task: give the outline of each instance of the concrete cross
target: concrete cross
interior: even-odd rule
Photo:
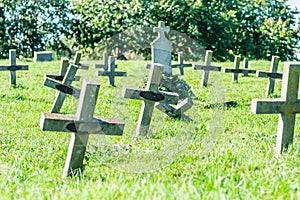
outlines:
[[[180,75],[184,75],[184,68],[187,67],[192,67],[192,64],[190,63],[184,63],[183,52],[179,52],[178,55],[178,64],[174,64],[173,63],[172,68],[179,68],[180,72]]]
[[[239,68],[240,64],[241,58],[240,56],[235,56],[234,65],[234,69],[227,69],[227,68],[223,71],[226,73],[233,73],[232,80],[232,82],[238,82],[238,74],[241,73],[245,74],[245,73],[247,74],[252,73],[250,74],[255,74],[256,72],[256,70],[242,69]]]
[[[300,63],[292,62],[284,62],[284,70],[283,74],[282,85],[281,98],[273,99],[252,99],[251,111],[256,114],[273,114],[278,113],[279,115],[278,130],[277,137],[276,152],[280,153],[287,148],[289,144],[292,144],[293,140],[296,114],[300,112],[300,101],[298,98],[299,81],[300,71]]]
[[[193,103],[191,99],[185,98],[181,103],[174,107],[168,104],[164,103],[159,103],[156,105],[156,109],[157,108],[164,113],[173,118],[177,118],[187,120],[191,120],[190,118],[185,115],[184,116],[184,111],[185,112],[190,109],[193,105]]]
[[[151,44],[152,58],[152,63],[158,63],[162,65],[163,65],[163,74],[170,76],[172,75],[172,69],[171,65],[172,55],[172,42],[167,39],[164,33],[168,33],[170,31],[169,27],[166,27],[164,22],[160,21],[158,27],[154,28],[154,32],[158,32],[158,38],[154,40]]]
[[[158,90],[159,84],[162,76],[163,66],[155,63],[151,66],[148,79],[147,85],[145,89],[131,88],[123,88],[123,97],[138,100],[143,100],[142,107],[140,113],[136,134],[139,135],[146,136],[148,133],[152,116],[152,113],[154,108],[155,102],[159,102],[171,104],[177,104],[179,97],[177,93],[166,92]]]
[[[106,72],[108,69],[108,62],[109,64],[108,57],[108,53],[106,50],[103,54],[103,59],[102,57],[103,61],[103,64],[95,64],[95,68],[103,68]],[[116,66],[115,64],[115,68],[118,68]]]
[[[207,87],[208,83],[209,73],[211,71],[221,71],[221,67],[217,66],[212,66],[211,63],[212,59],[212,55],[213,51],[209,50],[206,51],[205,61],[204,65],[202,65],[194,64],[194,70],[203,70],[201,85],[203,87]]]
[[[86,68],[86,66],[80,64],[81,52],[77,52],[75,56],[74,63],[70,63],[65,75],[63,76],[63,80],[61,81],[57,80],[47,77],[45,77],[44,85],[51,88],[58,90],[57,94],[56,99],[52,107],[50,112],[53,113],[58,113],[60,110],[62,106],[67,94],[74,96],[74,97],[79,98],[80,90],[71,86],[71,85],[74,80],[78,69],[82,68]]]
[[[44,113],[41,118],[41,129],[44,131],[67,132],[72,132],[72,134],[64,169],[64,177],[69,175],[73,176],[77,174],[82,172],[83,162],[85,154],[89,136],[89,134],[96,134],[115,135],[120,136],[123,134],[124,126],[124,121],[117,119],[111,119],[98,117],[94,117],[94,112],[99,91],[100,86],[96,80],[84,80],[83,82],[76,114],[74,115],[52,114]]]
[[[272,59],[270,68],[270,72],[257,71],[256,76],[259,77],[268,78],[268,82],[266,92],[266,96],[268,96],[274,92],[275,83],[275,79],[282,79],[282,73],[277,73],[279,61],[281,59],[277,56],[272,56]]]
[[[16,50],[14,49],[10,49],[9,51],[9,55],[10,65],[8,66],[0,66],[0,71],[10,71],[10,74],[11,86],[15,86],[16,84],[16,71],[19,70],[28,70],[28,65],[17,65],[16,62]]]
[[[109,83],[111,86],[115,86],[115,80],[114,80],[116,76],[127,76],[127,73],[125,72],[116,72],[115,70],[116,66],[115,62],[116,58],[112,56],[110,56],[108,62],[108,70],[106,71],[100,71],[98,72],[98,76],[108,76],[109,78]]]

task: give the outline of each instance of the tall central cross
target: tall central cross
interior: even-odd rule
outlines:
[[[14,49],[10,49],[9,51],[9,55],[10,65],[8,66],[0,66],[0,71],[10,71],[11,86],[15,86],[16,84],[16,71],[19,70],[28,70],[28,65],[17,65],[16,62],[16,50]]]
[[[154,32],[158,32],[158,37],[151,43],[152,59],[152,63],[158,63],[162,65],[163,65],[163,74],[170,76],[172,75],[172,69],[171,65],[172,55],[172,42],[167,39],[165,35],[166,32],[167,34],[170,30],[170,28],[166,26],[164,22],[160,21],[158,27],[153,28]]]
[[[44,113],[41,118],[41,129],[44,131],[67,132],[72,132],[72,136],[71,139],[65,164],[64,172],[64,176],[72,175],[72,176],[82,172],[83,168],[83,162],[85,154],[89,136],[89,134],[96,134],[113,135],[122,136],[124,128],[124,123],[122,120],[96,117],[93,116],[100,87],[96,80],[84,80],[83,82],[76,114],[74,115],[67,115],[52,113],[53,114]]]
[[[276,150],[279,154],[285,149],[293,142],[294,131],[296,114],[300,112],[300,101],[298,98],[299,81],[300,71],[300,63],[286,62],[284,64],[284,70],[283,74],[282,85],[281,98],[273,99],[253,99],[251,107],[252,112],[256,114],[272,114],[279,113],[278,131],[277,138]]]
[[[156,102],[159,102],[171,104],[177,104],[179,97],[177,93],[175,93],[160,91],[158,89],[162,76],[163,66],[159,64],[152,64],[149,74],[147,85],[145,89],[131,88],[123,88],[123,97],[138,100],[143,100],[142,107],[140,113],[136,134],[139,135],[146,136],[148,133],[152,116],[152,113]]]

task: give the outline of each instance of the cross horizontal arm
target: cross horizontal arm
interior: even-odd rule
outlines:
[[[125,125],[123,120],[98,117],[94,117],[92,121],[86,122],[80,120],[76,120],[76,115],[67,115],[52,113],[53,114],[45,113],[41,116],[40,126],[43,131],[67,132],[73,132],[83,134],[97,134],[114,135],[119,136],[123,134],[124,127]]]
[[[149,92],[149,91],[145,89],[141,89],[133,88],[125,87],[127,88],[123,88],[122,96],[125,98],[133,99],[138,100],[150,100],[142,97],[144,96],[140,94],[142,93],[140,92]],[[158,102],[172,104],[177,104],[179,99],[179,95],[177,93],[161,91],[158,91],[156,94],[162,95],[164,97],[162,100],[158,101],[155,102]]]
[[[286,113],[299,113],[300,111],[300,100],[298,100],[295,102],[294,103],[290,102],[286,102],[285,100],[281,99],[253,99],[252,102],[251,107],[251,111],[255,114],[267,114]]]
[[[46,78],[44,82],[44,85],[50,88],[58,90],[61,92],[71,95],[77,98],[79,98],[80,93],[80,89],[74,88],[74,87],[62,84],[61,82],[50,78]]]
[[[76,64],[72,62],[68,63],[71,65],[75,65],[76,66],[80,69],[87,70],[89,69],[89,65],[85,64],[81,64],[81,63]]]
[[[185,67],[192,67],[192,66],[191,62],[190,64],[176,64],[170,65],[173,67],[171,68]]]
[[[278,79],[282,79],[282,73],[277,73],[267,72],[257,71],[256,75],[257,77],[270,78]]]
[[[110,75],[115,76],[127,76],[127,73],[125,72],[115,72],[111,73],[113,72],[103,71],[99,71],[98,74],[98,76],[112,76]]]
[[[200,65],[196,65],[195,63],[194,68],[194,70],[199,70],[214,71],[221,71],[221,67],[219,66],[212,66]]]
[[[256,70],[242,69],[229,69],[227,68],[223,71],[226,73],[246,73],[244,72],[249,73],[255,74],[256,72]]]
[[[60,81],[62,81],[64,77],[63,75],[55,74],[45,74],[45,78],[48,78]],[[80,80],[80,76],[75,76],[73,80],[74,81],[79,81]]]
[[[9,71],[24,70],[28,70],[28,65],[11,65],[9,66],[0,66],[0,71]]]

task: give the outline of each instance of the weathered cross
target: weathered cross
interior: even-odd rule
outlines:
[[[16,84],[16,71],[19,70],[28,70],[28,65],[17,65],[16,62],[16,50],[14,49],[10,49],[9,51],[9,55],[10,65],[8,66],[0,66],[0,71],[10,71],[11,86],[15,86]]]
[[[255,74],[256,72],[256,70],[244,69],[239,69],[241,58],[240,56],[235,56],[234,65],[234,69],[231,69],[225,68],[225,73],[233,73],[232,80],[232,82],[238,82],[238,74],[241,73],[245,74],[245,73],[247,74],[252,73],[250,74]]]
[[[116,66],[115,62],[116,58],[112,56],[110,56],[108,60],[108,70],[106,71],[100,71],[98,72],[98,76],[108,76],[109,78],[109,83],[110,85],[115,86],[115,80],[114,80],[116,76],[127,76],[127,73],[125,72],[116,72],[115,70]]]
[[[244,76],[248,76],[248,71],[247,70],[249,66],[249,59],[248,58],[244,58],[243,63],[243,68],[246,69],[243,73]]]
[[[190,109],[193,105],[193,103],[191,99],[185,98],[181,103],[174,107],[168,104],[164,103],[159,103],[156,105],[156,109],[157,108],[164,113],[173,118],[178,118],[186,120],[190,120],[190,118],[185,115],[184,116],[184,111],[185,112]]]
[[[58,90],[57,94],[56,99],[52,107],[50,112],[53,113],[58,113],[60,110],[62,106],[67,94],[71,95],[77,98],[79,98],[80,90],[71,86],[71,85],[74,80],[78,69],[83,67],[85,68],[87,67],[80,64],[81,52],[77,52],[75,56],[74,63],[70,63],[65,75],[63,76],[63,80],[61,81],[46,77],[44,83],[45,86]]]
[[[170,104],[177,104],[179,97],[177,93],[166,92],[158,90],[159,84],[162,76],[163,66],[155,63],[151,66],[148,79],[147,85],[145,89],[131,88],[123,88],[123,97],[138,100],[143,100],[142,107],[140,113],[136,134],[144,136],[148,134],[149,129],[155,102],[158,102]]]
[[[184,68],[187,67],[192,67],[192,64],[190,63],[184,63],[183,52],[179,52],[178,55],[178,64],[174,64],[173,63],[172,68],[179,68],[180,72],[180,75],[184,75]]]
[[[282,79],[282,75],[281,73],[277,73],[279,61],[281,59],[277,56],[272,56],[272,59],[270,69],[271,72],[267,72],[257,71],[256,75],[259,77],[268,78],[268,82],[266,92],[266,97],[274,92],[275,83],[275,79]]]
[[[210,70],[211,71],[221,71],[221,67],[217,66],[212,66],[211,63],[212,59],[212,55],[213,51],[207,49],[205,59],[205,64],[203,65],[194,64],[194,69],[197,70],[203,70],[201,85],[203,87],[207,87],[209,75]]]
[[[124,126],[124,121],[117,119],[112,119],[96,117],[93,117],[97,99],[100,86],[96,80],[84,80],[82,86],[78,105],[76,114],[74,115],[52,114],[44,113],[41,118],[41,129],[44,131],[69,132],[72,132],[72,134],[64,169],[64,176],[75,175],[83,171],[83,162],[85,154],[89,136],[89,134],[96,134],[115,135],[120,136],[123,134]]]
[[[152,63],[158,63],[162,65],[163,65],[163,74],[170,76],[172,75],[172,69],[171,65],[172,55],[172,42],[167,39],[165,35],[166,32],[167,34],[170,30],[170,28],[165,26],[165,22],[160,21],[158,27],[154,28],[154,32],[158,32],[158,38],[154,40],[151,44],[152,58]]]
[[[108,69],[108,61],[109,63],[108,58],[108,53],[106,50],[103,54],[103,64],[95,64],[95,68],[103,68],[106,72]],[[117,68],[116,66],[115,68]]]
[[[279,117],[277,138],[276,151],[280,153],[287,148],[289,144],[292,144],[293,140],[294,131],[296,114],[300,112],[300,99],[298,99],[299,80],[300,72],[300,63],[284,62],[284,67],[282,83],[281,98],[273,99],[252,99],[251,111],[256,114],[271,114],[280,113]]]

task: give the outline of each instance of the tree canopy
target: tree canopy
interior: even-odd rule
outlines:
[[[262,0],[161,0],[103,0],[99,1],[91,0],[72,1],[68,0],[46,0],[42,1],[30,0],[15,1],[3,0],[0,4],[0,58],[7,58],[9,48],[17,48],[19,53],[23,56],[29,57],[33,56],[33,52],[47,49],[56,51],[58,55],[69,55],[76,50],[79,49],[90,55],[110,37],[128,29],[142,26],[153,27],[157,25],[158,21],[165,21],[171,29],[185,34],[200,44],[205,49],[213,50],[215,58],[219,60],[233,59],[233,55],[240,55],[256,59],[270,59],[272,55],[279,55],[283,59],[294,59],[294,49],[299,48],[300,24],[296,24],[295,16],[297,12],[288,5],[286,0],[276,0],[272,1]]]

